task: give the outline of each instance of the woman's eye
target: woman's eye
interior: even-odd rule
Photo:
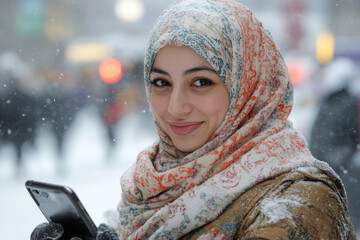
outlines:
[[[204,87],[212,85],[213,83],[212,81],[204,78],[200,78],[202,79],[198,79],[193,82],[193,85],[197,87]]]
[[[171,86],[169,82],[165,80],[161,79],[156,79],[152,81],[151,80],[151,84],[155,87],[162,87]]]

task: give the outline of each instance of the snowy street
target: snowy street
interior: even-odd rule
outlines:
[[[29,179],[67,185],[73,189],[97,225],[106,221],[105,213],[110,210],[115,210],[121,195],[120,182],[120,176],[135,160],[137,153],[146,146],[151,144],[155,139],[154,130],[148,128],[138,129],[144,119],[136,115],[129,115],[124,120],[127,124],[125,129],[120,125],[118,130],[120,142],[114,152],[110,155],[111,161],[106,162],[107,146],[103,127],[92,109],[84,109],[77,117],[67,136],[65,157],[68,171],[64,177],[57,176],[55,169],[55,163],[56,159],[53,140],[49,133],[41,133],[36,142],[37,150],[27,150],[26,157],[26,173],[18,179],[14,177],[15,165],[11,145],[0,149],[0,239],[29,239],[30,234],[36,225],[46,221],[27,191],[24,184]]]

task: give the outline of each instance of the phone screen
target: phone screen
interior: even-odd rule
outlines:
[[[65,186],[33,181],[30,180],[25,183],[27,189],[43,214],[49,222],[53,222],[60,223],[63,227],[65,232],[69,237],[74,236],[81,237],[85,239],[95,239],[97,230],[96,226],[90,217],[74,191],[70,188]]]

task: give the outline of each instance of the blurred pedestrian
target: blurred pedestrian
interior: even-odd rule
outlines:
[[[302,239],[355,239],[347,208],[345,192],[340,180],[328,164],[313,158],[301,133],[294,129],[288,119],[292,107],[293,90],[287,69],[278,47],[262,24],[249,9],[237,2],[229,0],[178,0],[164,11],[156,22],[150,35],[145,58],[144,80],[148,99],[160,140],[139,154],[135,163],[121,178],[122,196],[118,207],[120,218],[114,227],[122,239]]]
[[[323,93],[319,101],[319,108],[315,120],[311,129],[310,144],[310,150],[315,157],[321,160],[328,162],[333,169],[338,173],[346,188],[348,197],[350,215],[355,228],[360,232],[360,189],[358,185],[360,182],[359,131],[360,116],[359,118],[360,100],[359,96],[360,89],[358,73],[357,67],[352,60],[342,58],[336,60],[324,69],[324,81],[322,85]]]
[[[123,101],[120,100],[121,95],[121,91],[116,89],[116,90],[112,89],[114,90],[111,90],[106,102],[102,108],[102,120],[106,129],[107,133],[108,140],[109,146],[107,157],[107,161],[110,161],[112,159],[111,154],[115,147],[119,142],[119,140],[117,137],[116,131],[119,123],[124,116],[125,114]]]
[[[34,144],[37,124],[36,119],[36,114],[33,110],[36,105],[36,101],[33,95],[27,92],[25,88],[22,88],[20,80],[15,75],[10,72],[6,72],[1,75],[0,108],[0,140],[4,143],[9,143],[13,145],[15,149],[16,163],[16,176],[22,176],[24,173],[24,158],[23,151],[26,144]]]
[[[63,176],[67,173],[65,157],[65,145],[66,135],[69,131],[78,111],[76,100],[75,91],[62,86],[52,86],[48,87],[44,87],[36,96],[36,114],[39,128],[43,128],[51,134],[52,134],[55,140],[56,160],[56,172],[58,176]]]

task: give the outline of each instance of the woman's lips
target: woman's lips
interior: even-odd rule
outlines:
[[[192,132],[198,128],[200,127],[203,122],[173,122],[169,123],[171,130],[177,135],[184,135],[188,134]]]

